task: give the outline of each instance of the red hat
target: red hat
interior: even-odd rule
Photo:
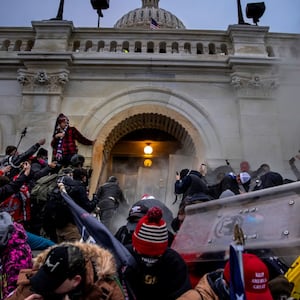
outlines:
[[[168,230],[165,222],[162,218],[162,210],[158,207],[153,207],[148,210],[146,215],[140,219],[138,223],[132,236],[132,242],[133,246],[138,253],[142,255],[151,256],[159,256],[163,254],[167,248],[168,244]]]
[[[249,254],[243,253],[243,260],[244,278],[246,298],[248,300],[273,300],[271,293],[268,287],[269,275],[268,269],[267,267],[260,258],[253,254]],[[224,273],[224,278],[228,284],[230,280],[230,266],[229,261],[225,264]]]

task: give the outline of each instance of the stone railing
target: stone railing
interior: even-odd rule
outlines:
[[[47,21],[46,27],[44,21],[39,22],[33,22],[33,29],[29,28],[14,28],[0,27],[0,56],[2,52],[39,51],[41,50],[41,44],[45,44],[46,38],[38,31],[42,27],[44,33],[46,28],[47,35],[54,28],[59,35],[60,29],[60,24],[64,24],[65,34],[60,37],[55,37],[53,45],[66,44],[53,50],[53,47],[42,46],[42,50],[49,52],[59,52],[64,51],[78,53],[100,53],[135,54],[164,55],[169,54],[189,56],[204,56],[208,55],[221,56],[233,55],[237,53],[238,42],[236,36],[240,39],[253,39],[257,30],[261,37],[262,43],[260,53],[267,57],[299,57],[299,35],[291,34],[268,33],[268,27],[240,26],[236,25],[239,30],[237,34],[232,34],[234,26],[229,26],[228,31],[190,30],[125,30],[110,28],[74,28],[72,22]],[[39,24],[44,25],[39,28]]]

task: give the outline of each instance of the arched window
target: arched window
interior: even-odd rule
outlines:
[[[189,53],[190,55],[191,51],[191,47],[190,43],[185,43],[184,46],[184,51],[185,53]]]
[[[89,51],[89,49],[90,51],[93,45],[92,41],[88,40],[90,41],[86,41],[85,48],[85,52]]]
[[[159,45],[159,53],[166,53],[166,42],[160,42]]]
[[[14,45],[13,51],[20,51],[21,49],[22,41],[21,40],[17,40]]]
[[[122,50],[124,53],[128,53],[129,51],[129,42],[128,41],[124,41],[122,45]]]
[[[154,43],[152,42],[148,42],[147,45],[147,53],[154,53]]]
[[[215,44],[211,43],[208,45],[209,53],[209,54],[214,55],[212,54],[216,54],[216,49]]]
[[[172,45],[172,51],[171,49],[172,53],[178,53],[179,51],[178,43],[177,42],[173,42]]]
[[[104,50],[105,45],[104,41],[99,41],[98,44],[97,51],[99,52],[103,52]]]
[[[1,51],[8,51],[8,49],[10,45],[10,41],[8,40],[4,40],[2,44]]]
[[[197,43],[196,47],[197,51],[196,49],[197,53],[198,54],[203,54],[204,53],[203,50],[203,44],[201,43]]]
[[[80,41],[74,41],[73,46],[73,52],[79,52],[80,46]]]
[[[25,50],[26,51],[31,51],[34,45],[34,41],[32,40],[28,40],[27,43]]]
[[[112,41],[110,44],[110,52],[116,52],[117,50],[117,42],[116,41]]]
[[[135,42],[135,45],[134,52],[139,53],[143,52],[142,51],[142,45],[140,41],[136,41],[138,42]]]
[[[226,44],[221,44],[220,48],[221,50],[221,54],[228,55],[228,51],[227,46]]]

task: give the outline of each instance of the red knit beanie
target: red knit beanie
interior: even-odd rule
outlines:
[[[168,244],[168,230],[165,222],[162,218],[162,210],[158,207],[153,207],[148,210],[146,215],[140,219],[138,223],[132,236],[132,242],[133,246],[138,253],[142,255],[151,256],[159,256],[163,254],[167,248]]]

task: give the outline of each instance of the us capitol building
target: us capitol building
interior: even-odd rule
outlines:
[[[113,28],[75,28],[70,20],[50,20],[32,21],[32,27],[0,27],[0,155],[4,156],[6,145],[17,145],[23,128],[27,127],[27,134],[20,144],[19,150],[24,151],[42,137],[47,139],[45,146],[51,154],[51,141],[56,117],[61,111],[70,118],[70,125],[74,126],[88,138],[97,141],[93,147],[79,145],[79,153],[86,157],[86,165],[92,168],[91,192],[110,175],[116,175],[129,201],[136,201],[139,195],[150,193],[169,204],[174,200],[173,190],[176,171],[186,168],[197,168],[204,161],[211,171],[225,163],[226,158],[238,173],[240,161],[248,160],[253,170],[263,163],[268,163],[274,171],[279,172],[286,178],[295,179],[287,161],[300,150],[300,78],[300,34],[270,33],[268,27],[249,25],[229,25],[227,30],[188,30],[179,18],[158,6],[159,0],[142,0],[142,7],[129,12],[120,18]],[[157,30],[150,30],[151,17],[160,25]],[[145,145],[152,146],[153,154],[144,154]]]

